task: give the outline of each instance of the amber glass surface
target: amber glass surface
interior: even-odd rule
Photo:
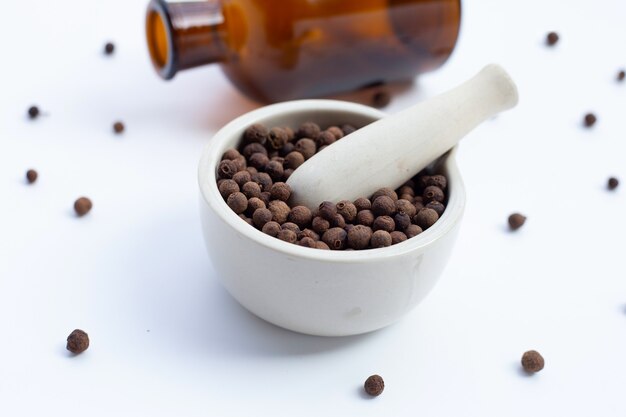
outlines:
[[[460,0],[214,0],[168,3],[163,0],[152,0],[148,14],[148,41],[153,62],[165,79],[173,76],[178,70],[212,62],[219,62],[227,76],[242,92],[255,99],[268,102],[319,96],[358,89],[368,85],[413,79],[417,74],[437,68],[449,57],[457,40],[460,22]],[[150,23],[156,13],[163,20],[168,38],[166,43],[155,41],[159,37],[158,24]],[[168,62],[159,64],[166,55]],[[168,47],[173,51],[163,52]]]

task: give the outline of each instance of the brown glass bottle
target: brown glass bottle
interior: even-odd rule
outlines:
[[[355,90],[369,85],[414,79],[417,74],[432,70],[442,65],[452,52],[458,36],[460,21],[460,0],[193,0],[181,1],[152,0],[148,7],[146,27],[149,50],[154,67],[163,78],[170,79],[180,70],[211,63],[219,63],[228,77],[243,93],[259,101],[272,102],[298,98],[305,98]]]

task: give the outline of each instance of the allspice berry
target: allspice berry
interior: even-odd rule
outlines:
[[[341,126],[341,129],[344,135],[345,136],[357,130],[358,129],[353,126],[348,124],[345,124]]]
[[[623,82],[626,77],[626,71],[622,70],[621,70],[617,73],[617,77],[616,78],[618,82]]]
[[[301,165],[304,163],[305,159],[302,153],[301,153],[297,151],[293,151],[289,153],[284,157],[284,167],[290,169],[296,169]]]
[[[521,360],[521,363],[524,370],[529,373],[535,373],[540,371],[544,368],[545,362],[543,357],[535,350],[531,350],[524,353]]]
[[[77,216],[81,217],[87,214],[92,209],[93,205],[90,199],[86,197],[80,197],[75,201],[74,205],[74,209],[77,215]]]
[[[241,187],[241,191],[249,198],[255,197],[260,198],[261,196],[261,189],[260,185],[255,182],[251,181],[246,183]]]
[[[268,208],[272,213],[272,220],[280,224],[284,223],[287,219],[290,212],[291,211],[288,205],[283,201],[278,200],[274,200],[269,203]]]
[[[328,245],[330,249],[334,250],[338,250],[345,249],[347,241],[347,235],[346,231],[342,228],[338,227],[334,227],[329,229],[324,233],[322,237],[322,241]]]
[[[243,193],[239,192],[234,192],[228,196],[227,201],[228,206],[236,213],[239,214],[244,213],[248,206],[248,199]]]
[[[330,222],[331,227],[337,227],[342,228],[342,229],[346,227],[346,222],[342,215],[341,215],[337,213],[334,217]]]
[[[414,197],[415,193],[415,191],[413,187],[407,185],[403,185],[397,191],[397,193],[399,196],[404,195],[410,195],[408,196]]]
[[[282,128],[274,127],[269,132],[267,137],[267,141],[270,148],[277,150],[281,149],[288,141],[289,139],[288,133]]]
[[[364,389],[367,394],[371,396],[379,396],[384,390],[385,386],[383,378],[380,376],[375,374],[368,377],[364,384]]]
[[[115,45],[111,42],[107,42],[105,45],[104,50],[105,55],[111,55],[114,53],[115,49]]]
[[[389,197],[394,201],[398,199],[398,196],[396,192],[390,188],[385,187],[378,190],[371,196],[370,201],[374,202],[377,198],[381,196],[385,196]]]
[[[282,229],[277,233],[276,237],[279,239],[289,243],[295,243],[297,240],[297,233],[292,230],[286,229]]]
[[[546,36],[546,44],[549,46],[554,46],[559,40],[559,35],[555,32],[549,32]]]
[[[303,138],[298,140],[295,144],[295,148],[294,149],[302,154],[306,160],[312,157],[316,153],[317,149],[314,140],[307,138]]]
[[[337,126],[331,126],[326,129],[326,132],[328,132],[334,135],[336,140],[337,140],[341,139],[344,135],[343,131]]]
[[[89,338],[87,333],[79,329],[74,329],[67,338],[67,342],[66,349],[71,352],[75,354],[79,354],[83,352],[88,349],[89,345]]]
[[[434,186],[438,187],[444,191],[447,187],[447,178],[443,175],[434,175],[432,176],[428,176],[425,182],[427,187],[428,186]]]
[[[331,145],[333,143],[337,140],[334,134],[328,131],[324,131],[319,134],[315,140],[316,143],[318,147]]]
[[[241,187],[246,183],[251,181],[251,174],[246,170],[241,170],[233,175],[232,180],[233,180]]]
[[[371,210],[362,210],[357,213],[357,222],[358,224],[371,227],[374,223],[375,217]]]
[[[320,240],[316,242],[316,248],[319,249],[326,250],[330,250],[330,248],[326,243],[321,240]]]
[[[309,138],[314,139],[319,135],[321,131],[320,127],[316,123],[310,122],[304,122],[298,129],[295,135],[300,138]]]
[[[270,194],[272,199],[280,200],[287,202],[291,195],[291,189],[289,185],[283,182],[275,182],[270,189]]]
[[[315,248],[317,247],[316,240],[313,239],[309,237],[302,237],[298,242],[299,245],[304,247]]]
[[[408,239],[414,237],[423,232],[422,228],[419,226],[414,224],[410,224],[404,231],[404,232]]]
[[[263,227],[262,228],[262,232],[269,235],[273,237],[276,237],[281,230],[282,230],[280,225],[276,222],[272,221],[268,221],[270,222],[265,223]]]
[[[249,143],[255,143],[264,144],[267,139],[269,132],[265,126],[261,124],[253,124],[247,128],[244,132],[244,140]]]
[[[40,116],[40,109],[36,106],[30,106],[27,112],[30,119],[35,119]]]
[[[302,228],[306,227],[312,221],[312,215],[311,211],[308,207],[304,206],[294,206],[291,210],[288,216],[289,221],[294,223]]]
[[[336,212],[341,215],[342,215],[346,222],[352,222],[355,218],[357,213],[357,209],[355,205],[351,202],[347,200],[341,200],[336,205]]]
[[[224,179],[226,180],[221,180],[221,182],[218,187],[220,193],[224,199],[226,199],[232,194],[240,191],[240,188],[238,184],[234,180],[230,179]]]
[[[440,218],[443,213],[445,209],[445,205],[442,203],[438,201],[432,201],[425,205],[426,208],[430,208],[436,211]]]
[[[427,186],[424,190],[422,197],[423,197],[423,201],[427,203],[433,201],[443,202],[445,198],[445,194],[444,194],[443,190],[436,186]]]
[[[258,173],[251,176],[253,181],[260,185],[262,191],[270,191],[272,184],[273,186],[273,181],[269,175],[270,174],[268,174],[264,172],[258,172]]]
[[[357,209],[357,211],[368,210],[372,209],[371,208],[371,202],[369,199],[361,197],[361,198],[356,199],[353,203]]]
[[[266,155],[268,154],[267,150],[262,144],[258,143],[251,143],[243,147],[242,153],[245,158],[250,158],[251,154],[259,152],[259,153],[263,153]]]
[[[265,169],[265,168],[270,161],[268,156],[260,152],[256,152],[251,155],[248,159],[248,161],[249,165],[257,169],[257,170],[261,170]]]
[[[587,113],[584,117],[584,118],[583,122],[585,127],[589,128],[595,125],[597,121],[597,118],[595,114],[591,113]]]
[[[370,246],[373,248],[380,248],[384,247],[391,246],[392,240],[390,233],[386,231],[382,230],[376,230],[372,235],[370,242]]]
[[[248,212],[253,214],[256,210],[262,208],[266,208],[266,203],[265,205],[264,201],[259,198],[255,197],[248,199],[248,206],[247,210]]]
[[[407,240],[407,237],[403,232],[399,231],[394,231],[390,233],[392,240],[392,245],[396,245],[394,244],[400,243]]]
[[[372,229],[366,226],[360,225],[356,225],[349,230],[347,233],[348,248],[349,247],[356,250],[365,249],[369,246],[372,233]]]
[[[414,222],[424,230],[428,229],[430,227],[437,221],[439,217],[436,211],[432,209],[428,208],[423,208],[418,212],[414,218]]]
[[[405,199],[399,199],[395,201],[395,208],[397,213],[404,213],[408,215],[411,219],[416,213],[416,209],[412,202]]]
[[[394,201],[390,196],[382,195],[372,200],[372,207],[371,211],[377,216],[391,216],[395,211],[395,205]]]
[[[384,230],[390,233],[394,231],[395,229],[395,223],[393,219],[389,216],[378,216],[374,221],[372,228],[375,231],[380,230]]]
[[[229,160],[222,160],[218,166],[218,178],[223,179],[232,179],[233,176],[238,170],[237,164],[233,161]]]
[[[329,221],[333,221],[337,213],[335,204],[332,204],[334,203],[327,201],[323,201],[318,207],[318,214],[323,218]]]
[[[607,182],[607,186],[609,190],[615,190],[619,185],[619,180],[616,178],[614,177],[610,177]]]
[[[26,173],[26,179],[29,184],[33,184],[37,179],[38,178],[38,174],[36,170],[32,169],[29,169]]]
[[[221,160],[233,160],[241,156],[242,156],[236,149],[230,148],[223,153]]]
[[[394,221],[396,230],[401,231],[405,230],[410,224],[411,226],[411,218],[408,214],[404,213],[398,213],[393,217]]]
[[[284,170],[283,166],[281,162],[274,160],[270,160],[265,167],[265,172],[270,176],[273,181],[278,181],[282,180]]]
[[[125,125],[120,121],[116,121],[113,125],[113,130],[115,134],[119,134],[123,133],[125,129]]]
[[[303,230],[302,230],[300,234],[298,236],[299,239],[302,239],[306,237],[310,238],[316,241],[320,239],[320,235],[313,230],[308,228]]]
[[[252,217],[253,222],[256,227],[262,230],[266,224],[272,221],[273,214],[269,209],[265,208],[259,208],[254,211]],[[280,228],[280,224],[278,227]]]
[[[298,225],[292,222],[288,221],[281,225],[281,229],[285,230],[291,230],[295,232],[297,234],[299,234],[301,231]]]
[[[512,231],[518,230],[520,228],[524,225],[527,218],[521,214],[519,213],[514,213],[509,216],[508,221],[509,226]]]
[[[327,231],[330,227],[330,222],[327,220],[319,216],[317,216],[312,219],[312,224],[311,226],[314,231],[320,235]]]

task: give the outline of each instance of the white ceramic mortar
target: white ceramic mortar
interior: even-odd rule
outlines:
[[[200,203],[203,231],[209,255],[218,278],[233,297],[254,314],[274,324],[295,331],[312,335],[335,336],[353,335],[372,331],[396,322],[415,307],[432,289],[445,267],[457,235],[465,204],[465,190],[455,162],[455,148],[436,162],[434,169],[447,176],[449,197],[445,212],[433,226],[419,235],[404,242],[385,248],[357,251],[328,251],[297,246],[267,235],[249,225],[230,209],[220,195],[216,182],[216,168],[225,150],[237,146],[246,127],[257,122],[270,126],[297,126],[306,121],[314,121],[323,126],[349,123],[359,128],[386,115],[382,112],[359,104],[329,100],[301,100],[272,105],[248,113],[236,119],[218,131],[204,150],[199,166]]]

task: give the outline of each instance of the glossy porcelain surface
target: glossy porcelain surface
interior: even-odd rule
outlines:
[[[414,308],[432,289],[446,265],[457,235],[465,204],[465,190],[455,162],[455,148],[434,164],[433,169],[448,176],[449,198],[446,210],[437,223],[425,232],[402,243],[387,248],[359,251],[327,251],[302,247],[284,242],[264,234],[247,224],[230,209],[220,195],[216,183],[216,168],[224,151],[237,145],[246,127],[254,123],[261,123],[271,126],[296,126],[311,119],[323,126],[348,123],[359,127],[385,116],[383,112],[359,104],[330,100],[301,100],[267,106],[239,117],[221,129],[211,140],[203,152],[199,166],[200,203],[203,231],[208,252],[217,276],[230,294],[252,313],[274,324],[295,331],[313,335],[340,336],[364,333],[392,324]]]

